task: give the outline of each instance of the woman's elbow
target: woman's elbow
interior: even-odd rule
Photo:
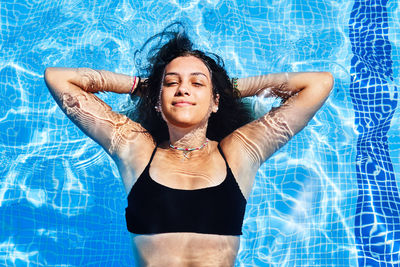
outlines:
[[[44,74],[44,78],[45,82],[48,87],[56,87],[69,81],[74,74],[73,70],[68,68],[52,67],[47,67],[45,70]]]
[[[44,79],[46,83],[47,84],[52,83],[50,82],[55,79],[54,78],[56,72],[56,68],[54,67],[47,67],[44,72]]]
[[[44,80],[48,88],[50,89],[50,84],[52,83],[51,81],[53,80],[54,72],[54,68],[52,67],[47,67],[44,72]]]
[[[334,84],[334,78],[331,72],[321,72],[322,77],[321,78],[321,83],[324,89],[328,91],[329,93],[332,89]]]

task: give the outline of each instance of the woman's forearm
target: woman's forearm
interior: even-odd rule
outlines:
[[[283,99],[287,99],[296,94],[302,90],[316,83],[320,83],[322,80],[326,79],[326,72],[294,72],[292,73],[276,73],[252,77],[238,79],[238,88],[241,93],[242,97],[255,96],[262,96],[266,97],[271,96],[279,97]]]
[[[68,82],[78,87],[87,92],[95,93],[107,91],[121,94],[130,92],[135,81],[135,77],[127,75],[115,73],[109,71],[103,70],[96,70],[88,68],[49,68],[45,71],[51,72],[58,73],[59,79],[64,79]],[[136,83],[133,89],[137,86],[138,78],[136,78]]]
[[[104,70],[97,70],[86,68],[78,68],[76,71],[77,75],[68,81],[80,87],[85,91],[94,93],[106,91],[122,94],[130,92],[135,81],[135,77],[130,76],[128,75],[120,74]]]

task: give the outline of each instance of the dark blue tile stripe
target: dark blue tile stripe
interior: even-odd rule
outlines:
[[[399,266],[400,230],[400,200],[394,170],[389,154],[387,133],[397,104],[398,90],[393,84],[393,75],[391,53],[392,48],[388,38],[388,24],[387,1],[383,0],[372,1],[366,0],[356,0],[351,13],[349,24],[349,35],[352,47],[353,56],[351,62],[351,79],[350,92],[355,114],[355,122],[358,133],[356,166],[358,189],[359,190],[355,220],[355,234],[358,252],[358,260],[359,266]]]

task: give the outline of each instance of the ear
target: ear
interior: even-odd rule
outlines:
[[[217,94],[216,95],[214,98],[214,103],[213,110],[211,110],[215,113],[218,111],[219,103],[220,96],[221,95]]]
[[[159,112],[160,114],[161,110],[161,105],[159,101],[155,107],[156,112]]]

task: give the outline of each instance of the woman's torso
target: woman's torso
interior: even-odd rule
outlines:
[[[168,233],[139,235],[131,233],[135,260],[137,265],[144,266],[233,266],[239,246],[239,236],[231,235],[207,234],[187,232],[183,233]],[[216,186],[221,184],[227,176],[227,169],[225,161],[217,148],[217,142],[211,142],[201,151],[195,151],[188,160],[184,160],[180,151],[172,151],[165,146],[158,147],[150,166],[149,171],[150,177],[157,183],[170,188],[191,190]],[[138,159],[125,159],[123,164],[119,163],[119,169],[128,195],[140,175],[145,169],[150,160],[152,152],[150,150]],[[238,177],[234,175],[241,192],[247,200],[251,189],[248,185],[250,177]],[[235,166],[231,170],[235,175]]]

